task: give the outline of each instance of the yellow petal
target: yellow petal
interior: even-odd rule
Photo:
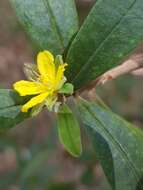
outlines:
[[[20,81],[19,81],[14,84],[14,88],[21,96],[32,95],[38,94],[46,91],[47,90],[46,86],[43,85],[43,84],[36,82],[31,82],[23,80],[22,80]]]
[[[52,90],[55,83],[55,76],[52,77],[54,78],[51,78],[47,76],[41,75],[39,79],[40,79],[41,83],[43,83],[43,85],[44,85],[48,88],[46,89]]]
[[[59,88],[59,86],[64,78],[64,74],[65,68],[67,65],[68,64],[62,64],[60,65],[59,66],[56,74],[55,85],[56,83],[56,88]]]
[[[48,75],[51,79],[51,77],[55,76],[55,69],[54,58],[52,54],[48,51],[42,51],[44,52],[40,52],[37,57],[37,63],[38,69],[41,75]]]
[[[41,103],[46,99],[49,94],[49,92],[45,92],[47,93],[43,93],[33,98],[24,105],[23,106],[21,110],[23,112],[28,112],[29,109]]]

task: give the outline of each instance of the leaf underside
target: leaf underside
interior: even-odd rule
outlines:
[[[70,153],[74,156],[80,156],[80,155],[82,151],[81,139],[80,134],[80,128],[78,122],[70,109],[67,105],[62,105],[59,111],[58,116],[58,128],[59,138],[61,142],[69,153]]]

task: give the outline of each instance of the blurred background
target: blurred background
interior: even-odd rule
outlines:
[[[93,190],[110,190],[109,184],[107,182],[101,167],[96,159],[96,155],[88,141],[88,139],[82,130],[83,148],[83,153],[81,157],[77,159],[72,157],[65,151],[58,141],[56,124],[52,115],[47,112],[43,112],[37,117],[26,121],[4,134],[0,134],[0,190]],[[13,11],[10,6],[8,0],[0,0],[0,88],[11,88],[13,83],[14,82],[25,78],[23,71],[23,63],[28,62],[33,62],[34,53],[27,37],[19,24]],[[139,127],[143,128],[143,78],[130,75],[126,75],[108,83],[101,87],[98,87],[97,92],[110,107],[117,113],[121,115]],[[76,3],[81,24],[87,15],[95,1],[89,0],[77,0]],[[142,46],[135,51],[138,52],[143,52]]]

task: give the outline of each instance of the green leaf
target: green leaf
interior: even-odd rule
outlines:
[[[80,128],[78,122],[70,109],[67,105],[62,105],[60,108],[58,115],[58,128],[59,138],[61,142],[69,153],[76,157],[81,155],[82,151],[81,139],[80,134]]]
[[[31,38],[34,43],[36,44],[39,49],[47,49],[51,51],[56,54],[61,54],[63,51],[65,47],[67,47],[73,35],[77,32],[78,28],[78,24],[76,8],[75,7],[74,0],[59,0],[46,0],[10,0],[11,3],[16,12],[20,22],[23,26]]]
[[[113,189],[119,190],[123,189],[128,190],[143,190],[143,132],[139,129],[133,126],[129,123],[120,117],[109,110],[105,109],[101,107],[95,103],[90,103],[80,99],[78,106],[79,106],[80,113],[82,120],[85,125],[86,130],[89,135],[90,139],[92,142],[96,152],[96,154],[101,163],[105,173]]]
[[[8,129],[14,126],[19,123],[25,119],[29,116],[29,113],[22,113],[21,110],[21,105],[25,102],[25,98],[20,97],[17,93],[11,90],[1,89],[0,90],[0,131],[3,131]]]
[[[70,83],[65,83],[59,91],[59,93],[68,94],[73,94],[74,90],[74,88],[72,84]]]
[[[105,72],[121,63],[129,53],[131,53],[143,39],[143,4],[142,0],[98,0],[78,33],[72,43],[67,55],[66,61],[69,66],[67,72],[68,80],[73,83],[76,89],[78,89]]]

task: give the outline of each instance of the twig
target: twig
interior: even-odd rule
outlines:
[[[139,70],[139,69],[143,69],[143,54],[136,54],[138,55],[134,55],[129,59],[120,65],[108,71],[102,75],[100,76],[95,80],[89,83],[89,84],[77,91],[78,94],[88,90],[88,91],[94,88],[98,85],[100,84],[104,84],[108,81],[116,78],[120,76],[128,73],[132,73],[135,74],[133,73]]]

